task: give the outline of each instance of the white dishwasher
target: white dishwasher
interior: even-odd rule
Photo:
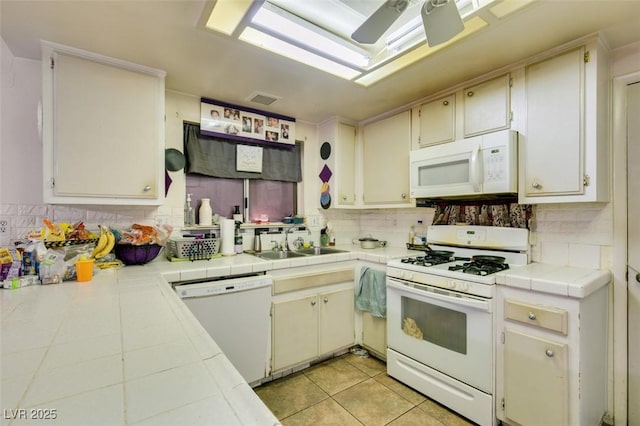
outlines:
[[[266,377],[269,371],[270,313],[271,305],[272,277],[268,275],[253,275],[215,280],[183,282],[173,283],[174,290],[222,350],[227,357],[249,384],[256,382]]]

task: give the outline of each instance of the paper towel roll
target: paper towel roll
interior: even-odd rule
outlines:
[[[223,256],[229,256],[235,254],[234,245],[235,225],[235,221],[231,219],[222,218],[220,219],[221,247],[221,252]]]

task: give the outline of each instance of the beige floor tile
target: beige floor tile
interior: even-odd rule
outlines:
[[[259,387],[254,389],[260,398],[274,414],[277,418],[281,420],[293,414],[310,407],[323,400],[329,398],[327,394],[302,373],[296,373],[296,374],[286,377]]]
[[[364,372],[371,377],[375,376],[381,373],[386,372],[386,364],[382,361],[374,357],[369,356],[365,357],[349,353],[351,354],[344,355],[343,357],[346,361],[355,366]]]
[[[418,407],[447,426],[469,426],[474,424],[454,412],[434,401],[429,399],[418,405]]]
[[[372,378],[365,381],[341,392],[335,395],[334,398],[339,404],[345,408],[361,422],[366,425],[370,426],[379,425],[384,425],[413,408],[412,404]]]
[[[384,385],[388,388],[397,393],[404,398],[410,402],[414,405],[420,404],[427,399],[425,396],[396,380],[385,373],[383,373],[374,377],[374,381],[375,380]]]
[[[346,410],[332,399],[327,399],[319,403],[282,420],[283,426],[304,426],[308,425],[319,426],[323,425],[358,426],[362,424]]]
[[[342,358],[338,358],[323,363],[305,370],[304,373],[308,378],[330,395],[334,395],[339,392],[368,379],[369,376]]]
[[[431,416],[424,411],[416,407],[413,409],[402,415],[388,424],[390,426],[445,426],[439,420]]]

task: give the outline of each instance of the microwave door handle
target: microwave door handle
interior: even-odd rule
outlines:
[[[479,159],[480,145],[476,145],[473,150],[471,154],[470,161],[470,180],[473,187],[474,192],[480,192],[480,170]]]

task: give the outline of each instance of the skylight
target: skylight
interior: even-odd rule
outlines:
[[[440,45],[430,46],[426,43],[425,31],[421,11],[425,1],[429,1],[437,7],[445,4],[446,0],[318,0],[312,1],[290,0],[265,0],[252,2],[248,0],[217,0],[207,22],[206,27],[281,55],[364,86],[368,86],[433,53],[464,38],[490,24],[475,13],[479,9],[490,4],[510,4],[509,9],[515,9],[534,0],[454,0],[464,24],[464,30]],[[355,42],[350,35],[384,4],[398,4],[404,6],[408,3],[392,25],[373,43],[367,44]]]

